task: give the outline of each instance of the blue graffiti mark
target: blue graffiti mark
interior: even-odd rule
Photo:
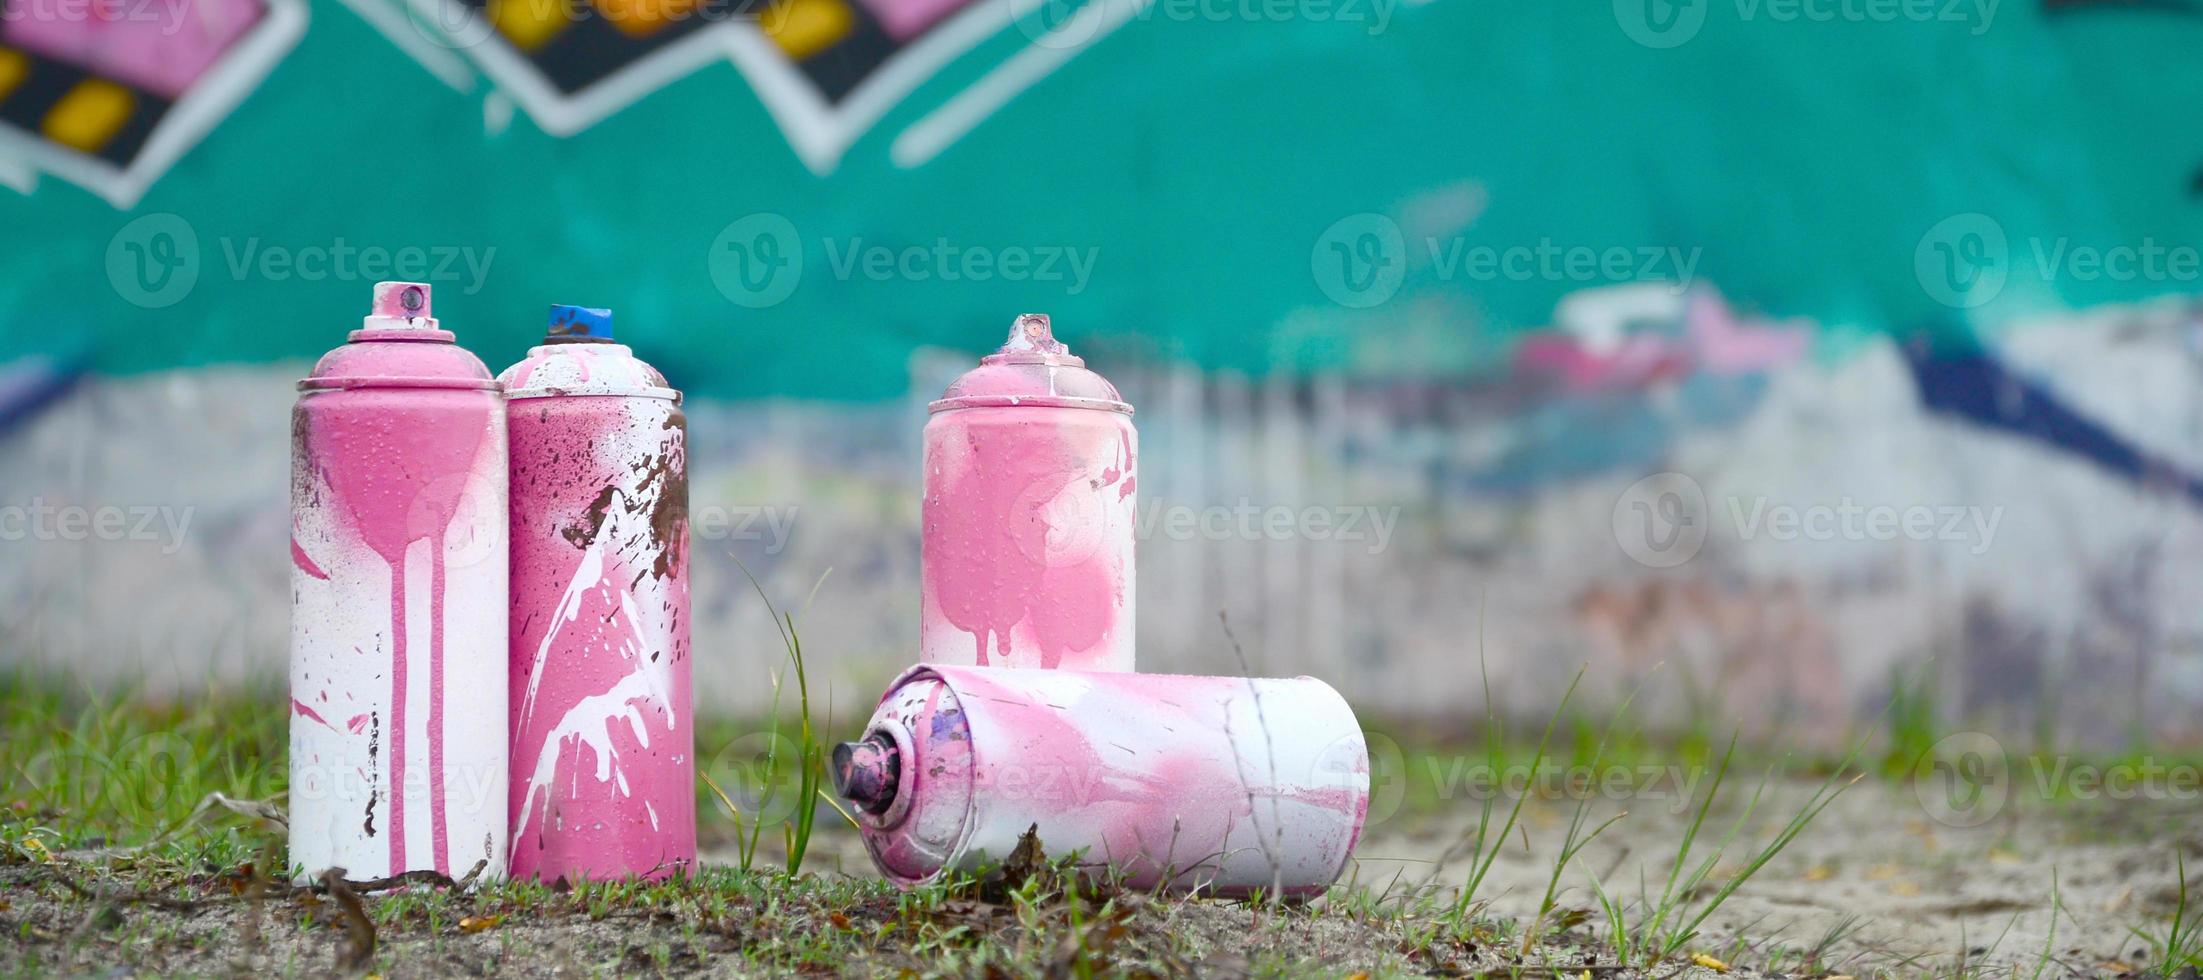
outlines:
[[[1901,345],[1924,406],[1930,410],[1959,417],[1984,427],[2022,436],[2088,460],[2110,473],[2144,484],[2173,487],[2197,504],[2203,504],[2203,480],[2132,444],[2110,428],[2070,408],[2050,389],[2015,373],[1984,350],[1935,350],[1924,344]]]

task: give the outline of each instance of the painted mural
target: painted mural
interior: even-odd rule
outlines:
[[[1052,312],[1060,333],[1135,404],[1143,454],[1137,534],[1139,662],[1155,671],[1235,672],[1218,620],[1226,614],[1261,674],[1320,673],[1376,716],[1455,720],[1481,709],[1472,666],[1484,657],[1508,702],[1535,716],[1582,663],[1607,697],[1656,677],[1647,699],[1826,742],[1923,689],[1954,715],[2039,740],[2115,744],[2144,732],[2195,739],[2203,680],[2203,236],[2203,16],[2181,5],[1974,3],[1924,23],[1794,21],[1755,5],[1340,3],[1272,19],[1239,5],[1008,0],[178,0],[141,20],[41,22],[54,0],[11,0],[0,26],[0,341],[0,647],[7,661],[185,685],[276,670],[285,645],[284,421],[303,362],[341,337],[374,270],[434,281],[448,320],[493,362],[519,356],[549,301],[614,305],[635,348],[689,393],[697,694],[709,704],[758,707],[779,646],[741,568],[791,602],[824,578],[808,638],[846,709],[909,660],[918,633],[919,441],[926,405],[1025,309]]]

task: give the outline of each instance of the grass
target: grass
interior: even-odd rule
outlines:
[[[1297,976],[1312,961],[1331,971],[1390,975],[1456,971],[1530,977],[1703,974],[1698,957],[1775,972],[1820,976],[1861,955],[1860,920],[1852,916],[1787,945],[1745,923],[1714,930],[1715,916],[1802,836],[1836,792],[1864,770],[1850,757],[1768,765],[1756,790],[1732,801],[1731,776],[1754,751],[1736,740],[1659,742],[1629,723],[1633,694],[1599,720],[1572,713],[1577,687],[1519,742],[1488,698],[1473,759],[1492,772],[1685,764],[1707,775],[1674,839],[1631,838],[1649,872],[1625,890],[1587,866],[1587,847],[1631,826],[1629,813],[1602,813],[1597,792],[1575,781],[1461,800],[1443,762],[1470,751],[1409,750],[1408,822],[1459,813],[1469,825],[1449,857],[1466,862],[1456,888],[1352,877],[1315,903],[1222,902],[1126,892],[1064,872],[991,893],[970,879],[901,891],[873,879],[803,872],[817,834],[840,834],[822,800],[820,733],[806,677],[798,618],[774,609],[789,659],[782,675],[794,714],[753,721],[702,719],[699,745],[765,731],[740,803],[705,788],[728,812],[702,829],[732,861],[674,881],[586,883],[563,890],[532,882],[494,882],[464,893],[422,888],[364,897],[363,912],[380,941],[359,968],[380,972],[478,972],[512,964],[556,962],[584,973],[679,973],[709,967],[762,974],[841,971],[927,975],[1241,972]],[[0,685],[0,928],[18,941],[0,956],[0,972],[79,972],[121,965],[144,972],[226,972],[236,956],[275,973],[324,973],[353,935],[343,905],[327,894],[243,900],[282,860],[281,834],[254,816],[253,801],[281,802],[288,720],[277,690],[210,690],[190,699],[83,690],[20,673]],[[2168,974],[2203,957],[2203,916],[2190,907],[2183,879],[2169,924],[2161,912],[2134,933]],[[1496,914],[1490,881],[1531,833],[1550,843],[1518,917]],[[1765,789],[1804,771],[1820,786],[1804,803],[1760,832]],[[2054,973],[2056,897],[2052,931],[2032,965],[2037,977]],[[763,859],[765,835],[777,836],[784,861]],[[217,903],[189,913],[159,903]],[[1975,976],[1962,951],[1957,971]],[[1571,908],[1571,892],[1593,903]]]
[[[2155,955],[2158,972],[2168,976],[2183,968],[2203,969],[2203,911],[2190,918],[2188,883],[2184,852],[2175,849],[2176,882],[2176,903],[2168,925],[2162,931],[2140,928],[2133,930],[2135,937],[2145,942]]]
[[[780,610],[746,566],[741,567],[771,616],[788,657],[786,666],[772,674],[772,698],[762,758],[749,761],[755,766],[755,807],[746,815],[706,768],[698,777],[734,822],[738,869],[746,871],[753,869],[760,841],[768,822],[780,822],[787,874],[799,873],[814,830],[818,804],[829,806],[854,828],[856,819],[824,790],[825,749],[814,723],[807,670],[797,618]],[[784,752],[789,741],[781,714],[784,680],[792,671],[797,691],[797,714],[792,751]],[[831,573],[831,568],[813,585],[812,598]],[[781,795],[790,780],[796,785],[786,798]]]

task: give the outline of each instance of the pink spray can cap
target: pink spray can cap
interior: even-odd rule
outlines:
[[[949,385],[941,398],[928,404],[930,412],[976,407],[1037,406],[1083,408],[1130,413],[1133,409],[1106,378],[1085,367],[1085,362],[1054,336],[1048,315],[1028,312],[1015,318],[1003,347]]]
[[[431,285],[423,283],[386,281],[375,284],[369,314],[363,318],[361,329],[350,336],[351,340],[384,339],[400,340],[411,339],[453,341],[453,334],[442,329],[433,314]]]
[[[350,332],[347,344],[325,354],[298,387],[302,390],[342,388],[401,387],[497,389],[498,385],[478,358],[456,345],[453,333],[442,329],[432,313],[431,286],[422,283],[382,282],[375,285],[371,308],[359,329]]]

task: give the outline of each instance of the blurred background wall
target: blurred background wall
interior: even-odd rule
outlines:
[[[1150,670],[1236,671],[1221,612],[1259,673],[1324,675],[1370,712],[1449,724],[1481,712],[1480,650],[1505,703],[1540,715],[1582,664],[1594,696],[1613,697],[1665,663],[1652,696],[1678,726],[1708,717],[1824,743],[1912,694],[1998,732],[2063,743],[2203,737],[2203,62],[2203,8],[2178,0],[1641,0],[1556,4],[1369,0],[785,0],[745,7],[677,0],[122,0],[89,13],[69,0],[5,0],[0,63],[0,658],[112,682],[180,686],[279,674],[287,633],[287,424],[292,382],[356,323],[376,278],[432,281],[441,318],[495,368],[521,357],[550,301],[615,307],[622,336],[690,394],[700,697],[730,710],[761,707],[781,651],[742,565],[784,606],[810,601],[806,640],[847,718],[915,651],[918,435],[928,399],[1032,309],[1128,394],[1142,435],[1139,656]]]

